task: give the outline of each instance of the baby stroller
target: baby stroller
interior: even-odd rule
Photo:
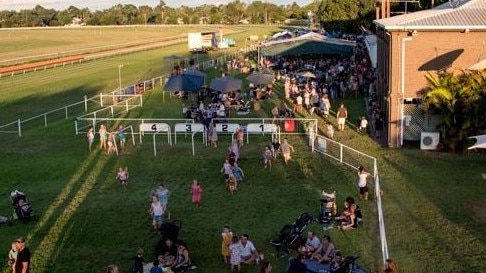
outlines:
[[[19,219],[25,222],[29,219],[31,219],[35,220],[36,218],[33,211],[32,207],[29,203],[26,196],[23,192],[16,190],[12,190],[14,191],[11,191],[10,195],[12,202],[14,213],[13,215],[14,219]]]
[[[276,247],[277,252],[280,257],[285,257],[290,253],[292,249],[297,249],[301,246],[304,241],[302,234],[304,230],[313,220],[313,216],[308,213],[302,213],[293,224],[288,224],[283,226],[280,232],[278,237],[269,243],[275,247]]]
[[[328,193],[327,192],[323,190],[321,196],[320,203],[320,207],[319,222],[324,225],[324,229],[331,229],[332,227],[332,222],[337,213],[337,208],[335,200],[336,200],[336,192]]]
[[[250,106],[250,101],[239,100],[239,107],[236,113],[238,114],[236,115],[247,115],[251,113]]]

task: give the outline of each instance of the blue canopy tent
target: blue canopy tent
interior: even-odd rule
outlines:
[[[240,90],[242,85],[242,80],[237,78],[229,77],[219,77],[221,78],[216,78],[212,80],[209,87],[210,89],[224,93]]]
[[[194,70],[190,70],[182,72],[181,74],[170,76],[164,87],[163,91],[176,92],[181,91],[196,92],[200,90],[205,83],[206,74],[202,72]],[[164,100],[165,102],[165,95]]]

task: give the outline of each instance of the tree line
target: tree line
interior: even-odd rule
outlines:
[[[38,5],[31,9],[25,9],[18,11],[10,10],[0,10],[0,28],[31,27],[63,26],[72,24],[74,20],[77,24],[97,26],[106,25],[134,25],[157,24],[239,24],[243,23],[256,24],[267,24],[284,23],[291,18],[293,24],[300,22],[305,25],[311,22],[328,29],[347,31],[356,31],[359,24],[371,29],[375,13],[376,0],[316,0],[304,6],[299,6],[296,2],[286,5],[278,5],[264,1],[254,1],[248,4],[239,0],[235,0],[224,5],[210,5],[206,4],[195,7],[182,6],[177,8],[167,6],[165,2],[161,0],[157,6],[151,7],[146,5],[138,6],[131,4],[118,4],[107,9],[92,11],[87,8],[79,8],[71,6],[64,10],[48,9]],[[430,7],[431,0],[410,1],[405,10],[413,11]],[[392,9],[398,11],[404,9],[404,2],[392,2]],[[435,0],[440,3],[448,0]]]

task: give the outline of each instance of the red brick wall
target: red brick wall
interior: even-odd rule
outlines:
[[[383,30],[378,30],[379,41],[378,46],[378,75],[383,74],[386,79],[378,80],[378,93],[385,97],[389,90],[388,100],[385,102],[387,106],[388,129],[388,147],[401,147],[401,104],[404,98],[410,98],[419,97],[418,92],[426,87],[425,75],[429,72],[434,73],[436,69],[451,67],[448,69],[466,69],[472,65],[486,58],[486,32],[434,31],[417,31],[417,35],[411,36],[407,31],[397,32],[391,32],[387,42],[387,36]],[[405,55],[404,93],[402,96],[402,46],[403,42]],[[408,41],[402,42],[405,37]],[[386,53],[391,50],[391,54]]]

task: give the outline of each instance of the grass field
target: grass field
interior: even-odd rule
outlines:
[[[269,138],[252,138],[250,144],[243,147],[241,166],[247,175],[239,193],[230,197],[218,176],[230,138],[221,136],[221,144],[217,149],[198,147],[196,157],[191,156],[189,142],[179,138],[177,146],[160,146],[159,156],[153,157],[151,137],[145,137],[143,145],[130,146],[118,157],[108,156],[103,152],[87,153],[84,136],[73,134],[73,120],[58,119],[44,129],[42,121],[29,127],[20,138],[10,134],[0,134],[0,182],[0,214],[10,214],[11,204],[8,194],[14,187],[26,192],[40,220],[1,228],[0,244],[6,257],[12,237],[24,235],[33,254],[33,273],[76,272],[100,272],[109,263],[119,264],[122,272],[130,272],[131,259],[138,247],[144,247],[148,260],[160,236],[151,229],[147,212],[150,192],[161,178],[171,191],[170,206],[172,218],[182,220],[181,238],[188,243],[192,256],[199,266],[196,272],[228,272],[220,260],[220,230],[224,224],[230,224],[236,234],[249,233],[253,242],[262,250],[275,267],[274,272],[283,272],[287,262],[274,256],[275,251],[267,242],[276,236],[283,225],[293,221],[302,212],[318,213],[321,188],[337,190],[339,208],[347,195],[356,195],[354,171],[317,154],[308,153],[309,149],[299,137],[289,138],[297,148],[293,163],[286,169],[280,161],[270,171],[261,168],[261,147],[269,142]],[[484,154],[454,155],[403,149],[391,150],[381,147],[370,138],[348,130],[336,136],[338,140],[378,158],[390,255],[397,261],[401,272],[485,272],[486,204],[486,187],[480,173],[485,172]],[[51,70],[36,72],[17,77],[0,78],[0,125],[19,118],[26,118],[80,100],[83,96],[112,91],[118,84],[118,64],[123,63],[123,83],[127,84],[160,75],[163,70],[161,59],[163,55],[184,54],[186,47],[181,45]],[[359,263],[371,272],[381,270],[381,258],[373,202],[361,204],[365,214],[365,226],[351,232],[329,231],[337,246],[346,254],[360,254]],[[172,98],[162,105],[162,95],[159,88],[145,95],[143,108],[133,111],[122,117],[179,117],[181,102]],[[188,188],[193,178],[201,180],[204,191],[202,208],[196,210],[190,202]],[[127,191],[121,189],[115,179],[116,168],[127,165],[130,169],[131,183]],[[350,98],[346,101],[352,121],[364,113],[363,98]],[[318,224],[310,226],[320,235],[324,233]],[[246,272],[257,272],[257,268],[247,267]],[[273,101],[263,105],[267,112]]]

